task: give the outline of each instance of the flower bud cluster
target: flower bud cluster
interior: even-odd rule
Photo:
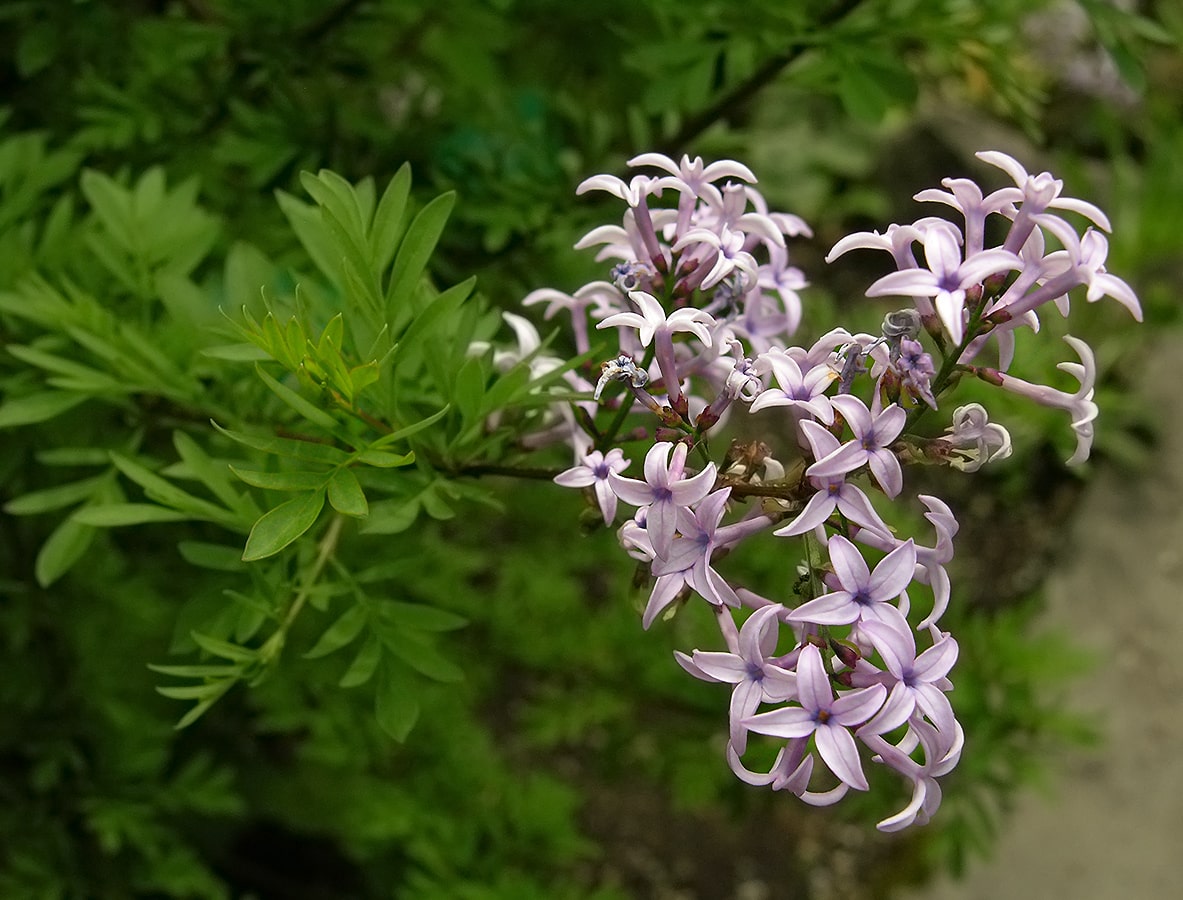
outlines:
[[[769,211],[746,166],[644,153],[629,163],[657,174],[589,177],[577,191],[606,191],[627,204],[621,225],[598,226],[579,242],[610,263],[609,276],[568,294],[546,288],[528,295],[525,305],[547,303],[546,318],[566,312],[577,353],[587,353],[597,329],[617,338],[598,373],[567,371],[566,383],[589,399],[559,403],[528,445],[562,441],[571,446],[575,463],[554,481],[585,490],[608,525],[616,524],[621,504],[633,509],[618,529],[621,546],[649,570],[650,590],[641,621],[646,628],[691,601],[711,608],[725,649],[676,654],[681,667],[698,679],[732,685],[726,760],[739,778],[824,806],[868,785],[863,757],[902,776],[913,790],[910,804],[878,825],[888,831],[927,821],[941,801],[938,780],[958,762],[964,737],[948,697],[959,645],[938,625],[951,596],[948,572],[958,522],[938,497],[919,494],[931,534],[900,537],[875,506],[907,502],[903,463],[925,461],[971,471],[1010,454],[1010,436],[976,403],[954,409],[946,436],[928,439],[909,433],[923,413],[940,408],[959,374],[972,373],[1001,388],[1068,411],[1079,441],[1072,463],[1086,459],[1092,436],[1094,361],[1087,344],[1068,338],[1082,362],[1060,364],[1081,386],[1071,394],[1008,376],[1015,327],[1038,325],[1034,312],[1049,301],[1067,313],[1067,291],[1085,285],[1090,302],[1106,293],[1141,315],[1130,287],[1104,270],[1105,239],[1091,228],[1081,236],[1053,209],[1080,214],[1107,230],[1105,216],[1090,204],[1060,196],[1062,184],[1046,173],[1032,177],[1004,153],[982,153],[980,158],[1005,170],[1017,184],[986,195],[968,179],[945,180],[946,191],[924,191],[916,199],[943,203],[960,213],[961,225],[935,218],[845,238],[830,252],[830,261],[859,246],[891,251],[899,270],[872,283],[868,296],[910,296],[915,307],[888,313],[879,334],[853,333],[839,326],[805,345],[796,341],[805,278],[790,262],[787,239],[810,234],[799,217]],[[788,596],[768,599],[735,582],[720,569],[725,556],[741,543],[762,533],[803,543],[804,564]],[[709,443],[728,417],[745,408],[766,431],[760,441],[734,444],[717,463]],[[620,446],[633,415],[645,416],[653,429],[638,478]],[[772,767],[755,772],[743,762],[753,733],[780,742]],[[995,215],[1011,223],[1001,246],[985,248],[986,220]],[[991,338],[997,343],[997,367],[974,364]],[[539,345],[510,314],[523,354]],[[534,358],[530,364],[547,372],[558,363]],[[1047,235],[1062,247],[1045,253]]]

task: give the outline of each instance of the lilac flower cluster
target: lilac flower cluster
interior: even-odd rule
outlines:
[[[614,334],[616,343],[597,373],[567,371],[567,386],[584,395],[577,403],[557,402],[526,445],[567,442],[575,464],[553,480],[585,491],[608,525],[616,524],[621,503],[634,510],[617,528],[622,547],[648,569],[652,584],[642,620],[646,628],[697,597],[712,609],[725,649],[676,654],[681,667],[698,679],[732,685],[727,761],[738,777],[821,806],[868,787],[863,756],[901,776],[912,788],[912,802],[878,826],[887,832],[927,821],[941,801],[938,779],[957,764],[964,738],[947,695],[959,645],[938,625],[950,599],[949,564],[959,523],[943,500],[919,494],[932,535],[899,536],[875,505],[906,502],[904,464],[925,461],[971,471],[1010,454],[1010,436],[975,403],[954,408],[946,434],[926,439],[910,431],[925,413],[940,408],[959,377],[967,374],[1070,414],[1078,444],[1070,464],[1087,459],[1093,436],[1095,361],[1085,342],[1066,338],[1081,361],[1060,364],[1081,386],[1072,394],[1008,375],[1017,327],[1038,327],[1037,311],[1051,304],[1067,315],[1069,290],[1085,286],[1088,301],[1111,295],[1140,319],[1139,303],[1129,286],[1104,270],[1106,239],[1091,227],[1081,235],[1059,213],[1073,213],[1108,231],[1106,216],[1091,204],[1061,196],[1062,184],[1048,173],[1032,176],[1005,153],[979,153],[1016,183],[986,195],[969,179],[951,179],[916,198],[954,209],[961,224],[932,217],[842,239],[829,254],[830,262],[857,247],[888,250],[899,269],[870,285],[868,296],[907,296],[913,306],[888,313],[878,335],[834,329],[806,345],[796,342],[805,276],[789,262],[787,239],[811,234],[802,219],[770,210],[742,164],[644,154],[629,164],[651,172],[626,181],[606,174],[587,179],[577,192],[606,191],[627,205],[621,224],[597,227],[578,243],[611,264],[609,280],[591,282],[570,295],[549,288],[529,294],[524,305],[546,304],[545,317],[569,316],[576,352],[589,352],[596,329]],[[718,567],[730,550],[762,532],[803,542],[804,561],[784,598],[765,598],[729,579]],[[709,444],[727,418],[743,407],[768,439],[732,444],[717,462]],[[768,770],[752,771],[744,761],[752,733],[781,742]],[[523,318],[505,314],[519,337],[519,352],[496,357],[507,364],[537,350],[537,335]],[[626,475],[632,463],[616,443],[650,441],[639,478]],[[984,245],[990,218],[1009,225],[1001,246]],[[543,373],[560,364],[533,354],[529,365]],[[635,415],[647,416],[653,428],[636,427]],[[995,366],[979,363],[989,345]]]

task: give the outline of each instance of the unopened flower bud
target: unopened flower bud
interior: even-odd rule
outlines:
[[[988,276],[985,280],[983,284],[984,289],[988,296],[995,297],[1000,296],[1006,286],[1007,280],[1007,272],[1001,272]]]
[[[683,437],[683,433],[675,428],[667,427],[658,427],[655,431],[654,437],[657,442],[668,442],[673,443],[677,442]]]
[[[688,420],[688,401],[685,394],[679,393],[672,401],[672,408],[682,420]]]
[[[1000,373],[995,369],[987,367],[974,367],[973,372],[978,378],[993,385],[1000,387],[1005,383]]]
[[[712,411],[711,407],[708,405],[699,415],[696,419],[695,425],[697,430],[701,432],[708,430],[718,423],[720,417]]]
[[[852,669],[856,666],[862,655],[858,648],[852,643],[848,641],[830,638],[830,648],[845,666]]]

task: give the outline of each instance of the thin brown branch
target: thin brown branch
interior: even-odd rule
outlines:
[[[656,150],[671,157],[684,152],[690,142],[773,82],[785,68],[802,56],[812,43],[804,40],[789,45],[785,50],[767,60],[748,78],[717,98],[715,102],[686,120],[674,135],[660,142]],[[853,13],[864,0],[841,0],[815,23],[815,31],[833,27]]]

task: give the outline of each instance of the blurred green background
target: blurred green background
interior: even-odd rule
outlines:
[[[1029,632],[1054,537],[1044,523],[1071,513],[1081,480],[1059,464],[1072,450],[1062,415],[989,402],[1015,438],[1016,458],[977,479],[932,478],[933,491],[964,512],[953,608],[947,621],[963,645],[953,702],[971,740],[937,822],[901,837],[876,834],[872,824],[903,795],[893,782],[824,812],[737,784],[723,762],[726,696],[685,678],[670,651],[708,645],[712,624],[689,615],[642,633],[630,565],[604,530],[578,534],[579,498],[543,485],[485,479],[498,509],[459,498],[406,531],[355,551],[354,566],[383,565],[401,600],[433,605],[468,620],[439,644],[464,680],[423,686],[420,719],[404,744],[392,741],[375,718],[373,690],[338,687],[344,660],[301,658],[331,619],[297,621],[278,672],[255,687],[234,690],[195,725],[174,732],[180,705],[155,694],[152,664],[185,647],[189,630],[225,609],[226,574],[187,565],[176,544],[212,539],[200,525],[174,524],[62,536],[60,507],[3,517],[0,540],[0,898],[499,898],[739,897],[744,883],[765,883],[780,897],[882,896],[892,885],[953,867],[989,846],[1010,795],[1034,775],[1047,748],[1089,733],[1056,705],[1061,682],[1086,663],[1069,642]],[[1175,3],[888,0],[561,3],[550,0],[349,0],[130,2],[0,0],[0,293],[39,277],[85,288],[102,301],[127,293],[105,268],[86,185],[95,172],[132,186],[157,166],[170,187],[188,184],[191,259],[182,273],[211,311],[246,304],[232,275],[260,257],[299,268],[303,252],[274,197],[277,189],[300,196],[299,172],[330,168],[353,182],[372,175],[381,185],[409,161],[420,201],[454,189],[459,200],[430,267],[441,286],[475,275],[483,298],[508,310],[538,286],[572,290],[603,272],[570,245],[589,228],[620,216],[613,203],[572,196],[579,181],[647,150],[741,159],[756,172],[770,205],[805,216],[816,236],[792,250],[810,280],[802,335],[877,322],[883,309],[861,295],[884,261],[856,253],[830,272],[821,259],[841,235],[930,214],[909,198],[947,175],[1002,180],[971,154],[996,148],[1065,179],[1067,194],[1097,202],[1115,224],[1108,266],[1138,290],[1150,328],[1134,329],[1118,308],[1077,304],[1072,333],[1096,339],[1105,421],[1094,456],[1135,470],[1155,436],[1151,413],[1124,399],[1149,335],[1176,324],[1183,224],[1182,9]],[[4,420],[0,496],[5,503],[62,484],[86,460],[52,452],[126,430],[167,429],[147,391],[106,419]],[[751,583],[784,584],[795,561],[766,549],[735,560]],[[1056,340],[1026,346],[1015,371],[1039,381],[1064,355]],[[0,362],[7,398],[23,395],[31,376],[8,352]],[[0,311],[4,344],[27,341],[27,321]],[[983,526],[1005,508],[1008,534]],[[235,389],[209,384],[228,403]]]

